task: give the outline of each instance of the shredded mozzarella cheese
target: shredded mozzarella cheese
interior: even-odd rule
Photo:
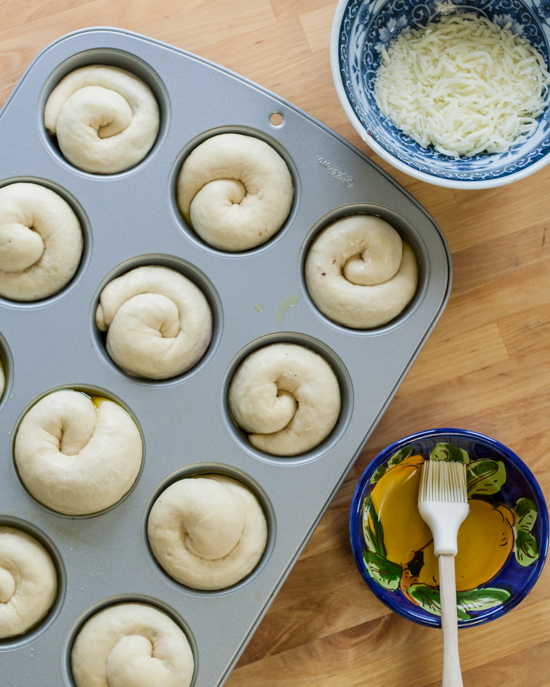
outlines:
[[[526,40],[510,31],[510,22],[502,28],[485,18],[470,14],[457,14],[442,17],[440,21],[431,23],[421,29],[407,29],[381,51],[381,63],[377,73],[374,94],[379,108],[396,126],[424,147],[432,144],[437,151],[453,157],[472,156],[482,152],[495,153],[504,152],[531,133],[537,127],[537,119],[545,109],[550,76],[543,57]]]

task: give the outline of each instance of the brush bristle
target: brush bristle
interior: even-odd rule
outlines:
[[[468,503],[466,465],[458,462],[451,462],[427,460],[423,466],[421,483],[419,493],[419,503],[424,502]]]

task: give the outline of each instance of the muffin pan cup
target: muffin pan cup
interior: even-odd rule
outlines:
[[[44,50],[28,68],[0,114],[0,182],[25,179],[59,186],[82,207],[89,229],[84,262],[72,282],[56,296],[33,304],[0,300],[1,355],[7,367],[7,391],[0,408],[3,457],[0,463],[0,525],[16,518],[43,532],[59,552],[67,582],[55,619],[45,627],[0,644],[1,683],[21,687],[73,686],[68,657],[76,628],[91,608],[138,598],[169,609],[185,623],[196,656],[195,687],[214,687],[222,685],[442,312],[450,291],[451,265],[449,250],[439,227],[416,200],[358,150],[300,110],[258,86],[222,68],[176,48],[124,31],[99,27],[64,36]],[[35,502],[20,483],[13,461],[13,436],[24,409],[49,389],[60,388],[99,388],[119,399],[134,413],[143,433],[145,450],[142,471],[129,496],[105,513],[75,518],[56,514]],[[192,475],[195,465],[197,474],[218,467],[227,474],[242,474],[259,487],[271,530],[268,550],[255,572],[232,589],[202,593],[169,583],[152,557],[145,537],[147,511],[159,486],[180,470]],[[246,253],[226,254],[204,245],[181,218],[175,199],[175,182],[185,148],[211,131],[239,131],[267,139],[290,161],[295,187],[295,201],[285,227],[267,243]],[[95,329],[94,317],[100,286],[108,275],[124,271],[124,264],[153,264],[186,263],[214,306],[214,339],[205,361],[179,378],[160,382],[132,378],[120,371],[104,352],[103,335]],[[391,220],[413,247],[419,262],[420,281],[417,296],[398,320],[374,331],[354,331],[331,323],[311,304],[303,278],[303,253],[318,230],[335,218],[356,212],[373,212]],[[279,458],[256,451],[233,425],[226,403],[228,383],[244,353],[276,341],[300,343],[326,355],[342,384],[343,411],[334,432],[319,446],[301,457]],[[58,80],[74,68],[93,63],[113,64],[130,70],[148,82],[159,100],[162,121],[159,139],[148,156],[136,167],[118,175],[100,176],[82,172],[65,161],[43,128],[43,103]],[[275,127],[270,119],[277,112],[283,123]]]

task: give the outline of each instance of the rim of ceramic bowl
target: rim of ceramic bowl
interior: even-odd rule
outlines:
[[[365,129],[350,103],[347,96],[341,80],[339,57],[339,41],[343,16],[348,5],[351,0],[339,0],[334,16],[331,30],[330,45],[330,62],[333,81],[339,101],[348,119],[363,141],[379,156],[398,170],[412,177],[433,185],[448,188],[470,190],[479,190],[507,185],[528,177],[543,168],[550,163],[550,155],[547,155],[536,162],[512,174],[502,177],[484,180],[465,181],[434,176],[418,170],[397,159],[386,151]]]
[[[394,612],[408,620],[430,627],[441,627],[440,616],[430,617],[419,607],[417,612],[411,602],[405,609],[392,595],[396,592],[388,592],[372,579],[367,572],[363,559],[363,545],[358,524],[361,514],[364,495],[372,477],[380,465],[404,446],[428,439],[441,437],[452,438],[453,436],[472,441],[478,442],[502,455],[520,472],[527,482],[536,501],[538,512],[540,533],[539,556],[527,582],[520,592],[513,595],[510,600],[499,606],[487,610],[481,615],[466,621],[458,621],[459,628],[473,627],[481,625],[503,616],[518,605],[529,593],[537,582],[544,567],[549,547],[549,517],[544,495],[535,477],[527,465],[510,449],[499,441],[474,431],[456,428],[436,428],[415,433],[402,438],[388,446],[373,459],[360,477],[351,501],[349,523],[349,533],[352,551],[356,565],[363,579],[375,596]]]

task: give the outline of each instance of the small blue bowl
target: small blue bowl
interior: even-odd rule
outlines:
[[[380,62],[380,50],[406,27],[420,27],[447,14],[468,12],[483,16],[500,25],[512,22],[511,30],[527,39],[545,58],[546,64],[550,66],[550,0],[449,0],[340,0],[333,20],[330,55],[333,78],[339,99],[350,121],[363,140],[381,157],[398,169],[411,176],[435,185],[460,189],[479,189],[499,186],[519,180],[537,171],[550,162],[550,107],[543,113],[537,128],[528,138],[512,147],[506,153],[482,154],[468,158],[453,158],[437,152],[432,147],[424,148],[394,126],[379,109],[374,99],[374,83]]]
[[[422,560],[415,556],[415,561],[402,566],[386,559],[383,528],[373,511],[371,495],[378,480],[405,461],[414,462],[413,456],[468,462],[469,498],[484,501],[512,516],[513,524],[507,520],[514,546],[496,575],[475,587],[458,593],[458,627],[476,626],[502,616],[520,603],[533,587],[542,571],[547,555],[549,539],[548,511],[543,494],[533,474],[517,455],[498,441],[468,430],[443,428],[426,431],[408,436],[389,446],[372,461],[361,477],[354,493],[350,511],[350,538],[355,562],[364,580],[376,596],[393,611],[414,622],[433,627],[440,627],[439,590],[424,583],[411,583],[411,572],[416,565],[416,577],[420,576]]]

